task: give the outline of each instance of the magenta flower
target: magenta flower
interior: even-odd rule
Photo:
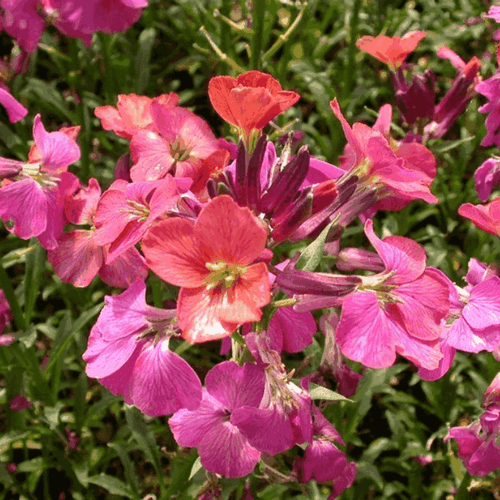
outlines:
[[[477,168],[474,174],[475,186],[479,198],[481,202],[486,203],[493,189],[497,187],[500,182],[500,159],[496,156],[485,161],[481,166]]]
[[[18,394],[9,402],[9,406],[12,411],[22,411],[33,406],[33,403],[32,403],[25,397]]]
[[[66,133],[60,131],[48,133],[42,124],[40,114],[34,119],[33,134],[35,140],[36,150],[31,154],[29,163],[4,158],[0,158],[0,171],[5,177],[9,177],[6,185],[0,189],[0,216],[6,224],[7,229],[23,239],[27,239],[38,235],[41,245],[48,249],[55,248],[64,224],[62,195],[64,188],[60,186],[61,174],[67,170],[68,166],[80,158],[80,150],[75,140]]]
[[[98,378],[101,384],[116,395],[122,395],[126,403],[136,405],[145,415],[156,416],[172,414],[181,408],[197,409],[201,401],[201,384],[197,375],[187,362],[169,349],[169,340],[177,331],[175,316],[175,310],[164,310],[148,306],[145,301],[146,285],[141,281],[136,281],[121,295],[105,297],[105,306],[91,331],[87,349],[83,355],[83,360],[87,363],[86,372],[88,376]]]
[[[21,47],[28,52],[32,52],[36,50],[40,39],[45,28],[45,23],[43,18],[38,11],[38,0],[0,0],[0,6],[3,11],[1,22],[5,31],[16,40]]]
[[[181,446],[196,447],[203,466],[207,471],[229,477],[241,477],[251,473],[260,459],[261,453],[251,445],[235,424],[233,415],[235,411],[245,412],[258,406],[264,394],[264,371],[258,365],[246,363],[239,367],[235,362],[225,361],[212,368],[207,374],[205,380],[206,389],[203,389],[203,398],[199,408],[194,410],[182,409],[176,412],[169,420],[169,425],[176,441]]]
[[[4,331],[11,322],[13,318],[10,308],[10,306],[5,296],[4,292],[0,288],[0,346],[7,346],[13,343],[14,339],[14,334],[5,334],[4,336]]]
[[[376,189],[379,202],[375,209],[400,210],[412,200],[421,199],[429,203],[437,203],[437,198],[430,192],[430,186],[436,174],[435,160],[432,154],[425,146],[415,143],[409,143],[397,144],[388,137],[392,113],[392,108],[388,105],[381,107],[379,119],[372,128],[360,123],[356,123],[351,127],[343,115],[336,99],[330,103],[331,109],[340,121],[348,142],[342,162],[341,167],[359,177],[365,188],[371,186]]]
[[[45,14],[59,31],[65,35],[82,39],[87,45],[91,45],[93,33],[100,31],[107,33],[116,33],[126,30],[140,18],[142,12],[142,8],[147,6],[148,0],[75,0],[70,2],[63,0],[41,0]]]
[[[278,353],[270,347],[270,338],[265,331],[258,334],[252,333],[247,334],[245,338],[247,346],[252,354],[264,371],[266,379],[264,394],[260,404],[256,407],[237,410],[233,413],[232,421],[246,437],[251,445],[259,451],[273,455],[286,451],[298,444],[311,441],[312,435],[311,410],[311,398],[307,390],[292,383],[287,373]]]
[[[469,282],[469,286],[462,289],[455,285],[454,293],[450,295],[451,309],[451,317],[454,321],[449,328],[447,335],[446,343],[458,350],[477,353],[484,350],[491,352],[497,348],[500,342],[500,278],[494,275],[480,281]]]
[[[337,331],[337,339],[345,356],[372,368],[387,368],[395,362],[397,352],[417,365],[430,369],[436,368],[442,356],[438,343],[441,331],[441,322],[447,315],[450,308],[447,283],[437,271],[426,267],[425,250],[411,239],[395,236],[391,236],[381,240],[374,233],[372,220],[365,222],[365,233],[385,264],[384,272],[376,275],[362,278],[362,284],[353,292],[343,299],[341,316]]]
[[[316,407],[312,407],[313,421],[313,440],[306,448],[303,457],[297,457],[293,465],[293,470],[297,477],[299,482],[306,483],[312,480],[320,482],[332,480],[333,486],[332,499],[337,498],[343,491],[351,486],[354,481],[357,471],[357,465],[353,462],[348,462],[347,458],[343,452],[338,449],[334,443],[344,444],[342,438],[338,432],[328,421]]]
[[[497,375],[485,392],[482,404],[485,410],[478,420],[466,427],[454,427],[450,429],[447,435],[444,439],[445,442],[452,438],[457,442],[458,448],[458,456],[463,462],[465,467],[470,474],[483,477],[500,467],[500,447],[497,442],[498,437],[500,433],[500,415],[499,392],[500,378],[498,374]]]

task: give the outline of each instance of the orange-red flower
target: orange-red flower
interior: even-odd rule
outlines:
[[[409,54],[415,50],[419,42],[426,36],[426,32],[420,31],[410,31],[401,38],[397,37],[389,37],[385,35],[380,35],[376,37],[370,36],[365,36],[361,38],[356,42],[356,46],[361,50],[373,56],[388,65],[392,69],[398,68],[404,61]]]
[[[177,307],[178,321],[184,339],[191,343],[220,339],[231,334],[242,323],[259,321],[261,317],[261,308],[270,302],[270,286],[267,268],[264,262],[254,263],[265,248],[267,233],[263,226],[247,207],[239,207],[230,196],[223,195],[212,199],[201,211],[195,223],[187,219],[175,218],[162,221],[150,228],[143,240],[142,248],[148,265],[156,274],[166,281],[180,287]]]
[[[278,81],[268,74],[257,71],[250,71],[235,78],[227,76],[218,76],[210,79],[208,91],[210,100],[217,113],[227,122],[244,130],[247,136],[251,133],[252,129],[262,130],[272,119],[296,103],[300,98],[299,94],[292,91],[284,91]]]

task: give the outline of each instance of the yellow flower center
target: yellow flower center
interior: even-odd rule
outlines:
[[[207,275],[206,280],[207,285],[206,286],[207,290],[211,290],[217,288],[221,288],[225,290],[229,289],[234,285],[241,275],[245,273],[248,268],[247,266],[241,266],[233,264],[228,264],[222,261],[206,262],[206,267],[211,272]]]

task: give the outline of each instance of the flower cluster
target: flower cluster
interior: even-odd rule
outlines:
[[[314,157],[292,133],[274,144],[262,130],[299,100],[299,94],[286,90],[270,75],[254,70],[236,77],[218,76],[209,81],[208,94],[215,111],[238,133],[238,143],[216,137],[204,119],[180,105],[176,93],[158,96],[120,95],[116,104],[94,109],[103,128],[128,141],[129,151],[117,161],[112,184],[104,189],[94,177],[85,186],[68,168],[79,160],[78,126],[48,132],[37,114],[33,126],[34,143],[25,162],[0,157],[0,215],[8,231],[24,239],[36,237],[48,253],[48,259],[58,278],[77,287],[87,287],[97,275],[110,286],[125,290],[105,297],[104,306],[91,332],[83,357],[88,375],[149,417],[170,416],[169,426],[178,445],[196,448],[206,471],[228,477],[244,477],[275,454],[291,453],[289,481],[332,481],[332,500],[353,483],[358,468],[341,449],[343,438],[314,403],[312,383],[320,385],[330,394],[328,378],[335,380],[338,392],[352,396],[362,375],[351,369],[351,361],[376,370],[393,366],[399,355],[411,361],[422,380],[439,379],[451,368],[456,351],[500,353],[500,280],[494,268],[472,259],[463,289],[427,262],[426,249],[410,238],[393,235],[377,236],[375,217],[379,210],[398,211],[414,201],[439,202],[431,190],[437,163],[425,141],[445,135],[477,90],[490,98],[489,113],[498,94],[494,82],[479,82],[479,60],[466,63],[445,47],[438,53],[456,65],[458,74],[440,103],[434,106],[433,74],[414,75],[408,84],[405,61],[426,33],[412,32],[401,38],[363,37],[357,46],[389,65],[396,90],[395,101],[408,134],[397,139],[391,135],[392,105],[383,105],[373,126],[348,122],[336,98],[329,104],[348,141],[337,166]],[[44,12],[62,32],[88,40],[94,30],[113,32],[125,28],[139,16],[145,1],[92,2],[92,13],[76,15],[78,3],[42,1]],[[472,474],[484,475],[500,465],[497,388],[487,391],[484,416],[469,428],[452,428],[448,436],[459,441],[459,454]],[[202,383],[198,369],[180,355],[189,345],[221,340],[221,361],[207,372]],[[500,236],[500,209],[496,199],[486,206],[462,205],[459,212],[484,230]],[[316,332],[323,352],[319,369],[304,363],[300,376],[289,370],[284,353],[299,353],[311,345]],[[360,217],[371,251],[348,247],[342,237],[345,228]],[[481,194],[487,198],[500,178],[498,162],[481,167]],[[155,307],[147,304],[148,272],[162,280],[171,300],[162,304],[162,290],[156,290]],[[4,28],[15,37],[22,37],[20,18],[33,15],[31,2],[24,12],[14,9]],[[1,333],[12,317],[1,294]],[[283,244],[305,242],[296,255],[286,255]],[[488,142],[495,137],[498,119],[487,120]],[[336,270],[320,264],[324,251],[335,261]],[[328,309],[317,323],[311,311]]]

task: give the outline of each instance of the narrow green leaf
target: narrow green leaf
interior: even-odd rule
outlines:
[[[134,498],[131,492],[129,487],[124,482],[117,478],[102,473],[97,476],[92,476],[88,478],[88,482],[96,485],[106,490],[110,493],[114,495],[120,495],[125,496],[129,498]]]
[[[146,424],[142,415],[136,408],[129,406],[125,406],[126,419],[129,427],[135,440],[144,453],[146,457],[153,465],[155,469],[160,486],[160,489],[163,490],[163,472],[161,466],[161,460],[157,444],[152,429]]]
[[[140,491],[139,480],[132,463],[125,448],[118,442],[112,442],[108,443],[108,447],[114,449],[119,457],[123,465],[124,469],[125,476],[127,483],[132,489],[132,496],[134,500],[140,498]]]
[[[201,460],[199,456],[195,461],[191,469],[189,477],[189,480],[191,480],[198,471],[202,469]]]
[[[45,267],[46,260],[45,251],[37,241],[35,237],[30,240],[30,246],[34,246],[34,249],[26,255],[26,261],[25,284],[24,290],[25,292],[25,300],[24,311],[26,324],[30,325],[33,310],[40,286],[43,271]]]
[[[310,386],[310,394],[312,399],[315,400],[322,399],[320,400],[339,401],[347,401],[353,403],[355,402],[349,399],[338,393],[322,386],[311,383]]]
[[[314,271],[319,264],[322,258],[325,243],[330,230],[337,221],[339,217],[337,217],[322,231],[315,241],[308,245],[302,253],[296,264],[296,269],[310,271]]]

